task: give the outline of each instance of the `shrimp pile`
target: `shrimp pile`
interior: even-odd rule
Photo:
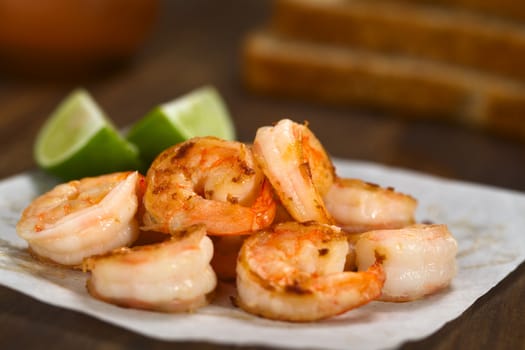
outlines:
[[[339,177],[329,155],[307,125],[284,119],[274,125],[259,128],[251,145],[212,137],[196,137],[166,149],[152,163],[145,176],[135,172],[109,174],[62,184],[37,198],[25,209],[17,226],[17,233],[28,242],[31,254],[43,260],[89,272],[86,289],[93,297],[119,306],[165,312],[193,311],[211,302],[219,280],[235,283],[237,290],[234,304],[249,313],[265,318],[294,322],[309,322],[330,318],[373,301],[404,302],[419,299],[449,287],[456,272],[457,242],[445,225],[416,223],[417,200],[409,195],[359,179]]]

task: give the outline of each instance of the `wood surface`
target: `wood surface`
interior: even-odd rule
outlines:
[[[309,121],[311,127],[332,155],[344,158],[369,161],[416,170],[440,176],[521,191],[525,191],[525,144],[446,124],[426,121],[411,121],[382,114],[344,108],[336,108],[304,102],[256,96],[245,89],[240,78],[240,49],[243,37],[250,31],[264,24],[271,10],[271,3],[258,0],[186,0],[162,2],[157,23],[149,40],[132,60],[113,69],[98,73],[72,72],[61,74],[43,73],[62,79],[35,79],[29,74],[14,73],[10,68],[0,64],[0,179],[36,168],[32,158],[32,148],[35,135],[47,116],[64,96],[76,86],[85,86],[119,127],[125,127],[141,117],[153,106],[205,84],[214,84],[224,97],[234,118],[240,140],[251,141],[257,128],[285,117]],[[5,349],[35,349],[50,346],[55,349],[240,349],[234,346],[224,346],[207,343],[176,343],[157,341],[119,328],[82,314],[50,306],[4,287],[0,287],[0,348]],[[522,265],[457,318],[429,337],[404,344],[401,349],[525,349],[525,264]]]

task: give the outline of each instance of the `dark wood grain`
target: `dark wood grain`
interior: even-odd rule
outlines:
[[[243,36],[249,31],[263,24],[270,12],[270,2],[257,0],[187,1],[163,2],[158,22],[150,39],[135,58],[113,70],[87,76],[71,74],[66,80],[38,80],[15,74],[4,68],[0,74],[0,177],[4,178],[35,167],[32,157],[32,146],[36,133],[49,113],[70,90],[77,86],[85,86],[120,128],[128,125],[142,116],[153,106],[204,84],[214,84],[224,97],[235,120],[239,138],[245,141],[251,141],[257,127],[287,117],[307,121],[333,156],[377,162],[412,169],[455,179],[475,182],[525,192],[525,145],[451,125],[420,121],[409,121],[369,112],[256,96],[244,89],[239,75],[241,62],[239,52]],[[56,349],[165,349],[175,347],[181,349],[232,349],[237,347],[200,343],[168,343],[147,338],[79,313],[53,307],[6,288],[0,286],[0,347],[34,349],[49,345]],[[525,269],[524,264],[461,315],[430,337],[403,345],[402,349],[524,349]]]

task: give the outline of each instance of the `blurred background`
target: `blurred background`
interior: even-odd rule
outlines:
[[[28,0],[0,0],[0,138],[9,141],[6,152],[0,153],[2,175],[7,176],[33,167],[31,151],[34,136],[53,108],[75,87],[85,86],[120,128],[143,117],[152,107],[205,84],[215,85],[226,100],[241,140],[250,141],[258,127],[285,117],[308,121],[333,156],[378,162],[415,169],[439,175],[523,190],[525,170],[523,138],[521,128],[521,87],[510,76],[509,69],[524,70],[524,56],[509,56],[506,52],[525,50],[525,33],[518,19],[473,6],[473,1],[452,5],[442,0],[441,7],[421,6],[410,1],[358,1],[353,5],[319,5],[319,1],[209,1],[85,0],[81,1],[53,0],[45,3]],[[505,101],[504,93],[509,92],[513,99],[504,115],[518,114],[503,133],[483,120],[488,112],[471,115],[471,106],[492,101],[476,91],[480,87],[496,86],[494,94]],[[291,45],[269,53],[250,49],[247,35],[255,31]],[[295,75],[295,79],[311,89],[300,89],[284,82]],[[255,76],[261,69],[273,82],[259,82]],[[319,47],[344,51],[323,56]],[[340,62],[333,67],[323,65],[337,55]],[[468,38],[477,38],[476,45],[461,44]],[[370,55],[355,62],[355,52]],[[344,84],[358,87],[342,93]],[[282,58],[287,53],[300,52],[292,58]],[[380,91],[373,83],[389,87]],[[453,106],[437,110],[448,101]],[[396,18],[401,10],[405,11],[404,18]],[[448,99],[439,100],[441,90]],[[295,56],[312,58],[297,61]],[[292,45],[303,45],[302,52]]]

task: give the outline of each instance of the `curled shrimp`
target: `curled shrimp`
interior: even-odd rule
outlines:
[[[335,171],[330,159],[319,141],[306,125],[299,124],[287,119],[283,119],[274,126],[258,128],[254,141],[254,154],[264,173],[269,180],[283,205],[294,219],[300,222],[315,221],[328,224],[332,223],[332,217],[325,207],[322,196],[326,193],[331,186],[335,176]]]
[[[84,258],[92,255],[105,253],[119,247],[129,245],[135,241],[139,232],[138,223],[135,216],[142,191],[143,176],[136,172],[123,172],[71,181],[57,186],[53,189],[37,198],[23,211],[21,218],[16,226],[17,234],[28,242],[30,250],[39,257],[62,265],[75,266],[81,264]]]
[[[264,230],[253,234],[246,239],[241,249],[237,266],[237,274],[238,304],[245,310],[251,313],[272,319],[301,322],[313,321],[330,317],[367,303],[380,295],[384,280],[384,273],[379,262],[372,265],[367,271],[359,272],[344,271],[345,261],[348,250],[347,236],[336,227],[312,222],[305,223],[289,222],[276,225],[272,230]]]
[[[121,248],[102,256],[90,257],[83,262],[83,269],[91,272],[87,285],[87,289],[92,296],[107,302],[126,307],[167,312],[191,311],[208,304],[210,297],[216,286],[217,280],[214,272],[209,264],[213,254],[213,246],[211,240],[206,235],[205,226],[191,226],[187,230],[175,233],[172,238],[160,243],[132,248]]]
[[[391,188],[384,188],[374,184],[355,179],[349,179],[337,178],[331,187],[324,196],[324,201],[327,209],[333,217],[336,225],[342,227],[345,231],[352,232],[361,232],[379,229],[399,228],[413,224],[417,201],[411,196],[395,191]]]
[[[156,158],[147,173],[147,185],[144,197],[145,214],[144,219],[145,228],[167,233],[200,223],[205,224],[209,234],[222,235],[247,233],[266,227],[272,223],[275,213],[275,204],[271,187],[255,162],[250,148],[242,143],[222,140],[212,137],[201,137],[191,139],[167,149]]]
[[[429,225],[418,224],[399,229],[369,231],[360,235],[355,246],[356,261],[359,270],[365,270],[374,262],[377,255],[381,256],[386,278],[382,293],[381,300],[388,301],[408,301],[417,299],[433,293],[448,286],[456,272],[456,263],[457,243],[449,231],[446,225]]]

